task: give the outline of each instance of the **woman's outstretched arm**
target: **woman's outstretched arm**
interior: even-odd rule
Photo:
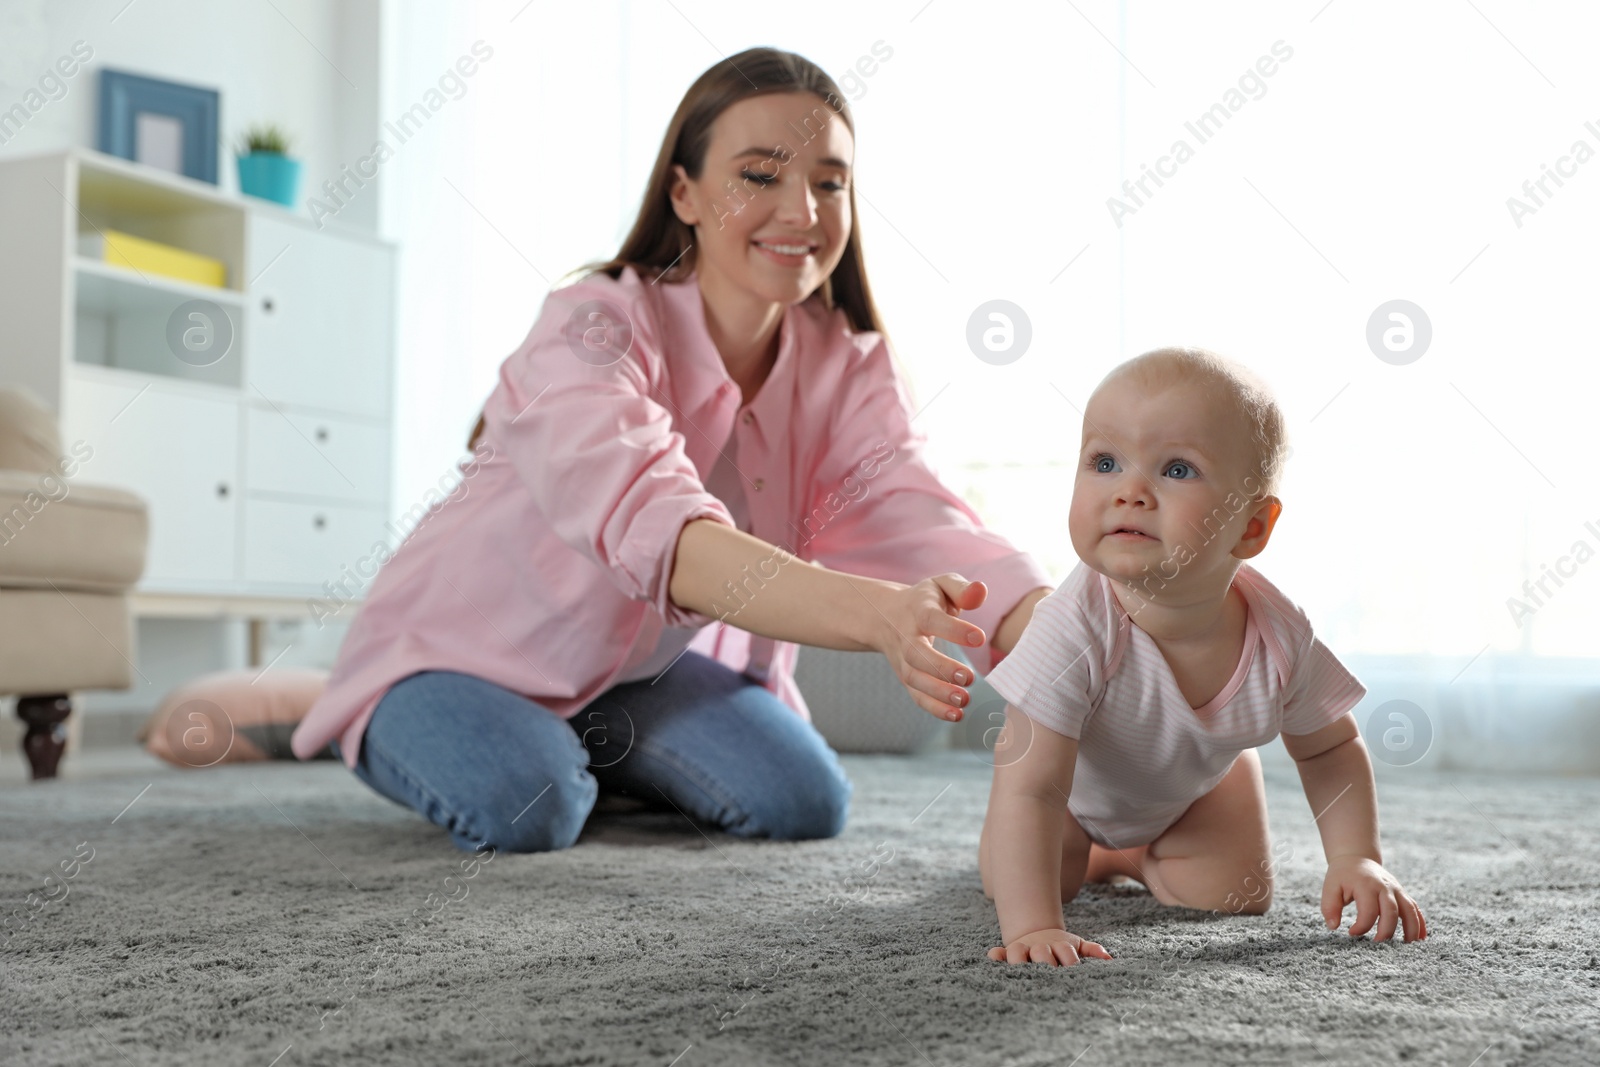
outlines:
[[[685,523],[678,538],[668,591],[675,605],[774,639],[848,651],[878,651],[887,657],[896,675],[922,709],[947,720],[958,721],[970,697],[964,686],[972,681],[971,669],[934,648],[930,639],[937,637],[971,649],[988,640],[982,629],[955,616],[961,611],[979,607],[988,593],[983,584],[945,573],[910,585],[847,574],[812,563],[716,519],[698,518]]]

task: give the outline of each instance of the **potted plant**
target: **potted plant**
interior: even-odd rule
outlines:
[[[240,188],[243,193],[290,206],[294,205],[302,164],[288,156],[289,140],[283,129],[272,122],[249,127],[240,138],[237,158]]]

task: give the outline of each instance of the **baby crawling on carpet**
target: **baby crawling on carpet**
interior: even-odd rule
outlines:
[[[1423,912],[1382,865],[1373,771],[1351,709],[1367,691],[1314,634],[1305,613],[1245,561],[1264,551],[1283,507],[1277,493],[1287,451],[1282,413],[1266,387],[1245,368],[1202,349],[1160,349],[1119,365],[1102,381],[1087,405],[1068,527],[1080,564],[1037,608],[1016,646],[987,677],[1007,702],[979,851],[983,891],[995,901],[1003,943],[987,953],[995,960],[1071,965],[1086,957],[1112,958],[1101,945],[1065,930],[1062,909],[1083,884],[1122,875],[1139,880],[1162,904],[1260,915],[1270,906],[1274,873],[1258,748],[1279,735],[1296,762],[1328,862],[1320,906],[1328,929],[1338,929],[1346,905],[1358,906],[1349,934],[1387,940],[1400,928],[1407,942],[1427,936]]]

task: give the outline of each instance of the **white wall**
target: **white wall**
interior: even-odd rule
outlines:
[[[291,154],[303,160],[302,200],[347,163],[352,163],[370,147],[378,109],[378,0],[275,0],[271,3],[214,3],[201,0],[102,0],[6,0],[0,7],[0,112],[12,109],[81,40],[93,54],[86,67],[65,82],[65,92],[45,86],[43,105],[0,146],[0,157],[45,152],[71,146],[96,147],[98,72],[103,66],[219,90],[219,185],[224,191],[237,192],[233,145],[244,126],[261,121],[278,121],[296,138]],[[378,211],[376,195],[359,195],[338,215],[341,223],[375,229]]]

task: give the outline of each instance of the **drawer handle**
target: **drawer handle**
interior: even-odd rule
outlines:
[[[270,295],[262,298],[261,306],[264,313],[270,314],[275,311],[275,300]]]
[[[318,514],[313,517],[313,526],[319,530],[326,528],[326,520],[325,516],[321,514]]]
[[[218,482],[216,489],[216,495],[220,498],[227,498],[229,494],[229,485],[225,482]]]
[[[316,439],[320,443],[326,443],[329,437],[329,433],[326,427],[318,427],[315,432]]]

